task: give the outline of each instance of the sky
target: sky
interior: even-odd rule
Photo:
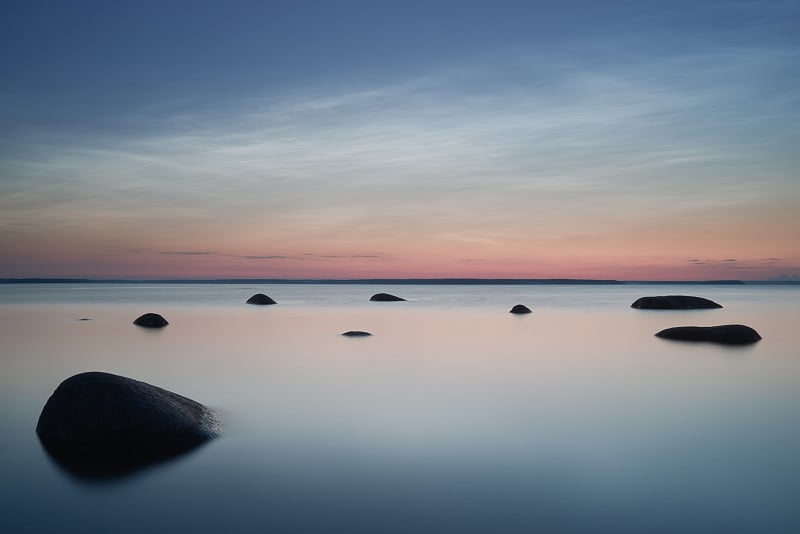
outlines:
[[[3,0],[0,15],[0,278],[40,277],[125,278],[437,278],[441,277],[584,278],[636,280],[800,279],[800,1],[468,1],[139,1],[135,2]]]

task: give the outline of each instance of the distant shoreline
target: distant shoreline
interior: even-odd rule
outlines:
[[[0,284],[106,284],[110,283],[125,284],[340,284],[363,285],[644,285],[649,284],[672,285],[800,285],[800,281],[792,280],[764,280],[760,281],[720,280],[685,281],[667,280],[637,281],[585,279],[567,279],[465,278],[415,278],[393,279],[382,278],[370,279],[218,279],[93,279],[71,278],[1,278]]]

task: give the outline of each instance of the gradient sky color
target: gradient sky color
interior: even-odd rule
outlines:
[[[800,278],[800,1],[402,1],[169,1],[4,1],[0,19],[0,277],[187,278],[537,277],[694,280]]]

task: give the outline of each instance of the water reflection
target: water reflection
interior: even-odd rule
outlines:
[[[799,362],[796,349],[797,290],[773,294],[770,288],[711,288],[706,293],[726,306],[718,310],[651,312],[629,308],[642,288],[396,288],[409,302],[385,306],[367,302],[378,287],[182,287],[171,289],[123,288],[122,293],[99,287],[113,304],[82,299],[58,304],[0,306],[2,428],[6,431],[7,469],[0,490],[9,532],[230,532],[413,532],[428,533],[503,532],[725,533],[799,532],[800,514],[792,497],[800,492]],[[225,410],[227,436],[211,445],[166,458],[98,465],[95,458],[63,458],[48,451],[56,469],[44,460],[30,428],[54,382],[87,369],[102,369],[162,385]],[[765,340],[747,347],[679,343],[653,337],[654,332],[678,324],[741,323],[756,325]],[[171,325],[157,333],[133,327],[129,320],[151,307],[168,316]],[[281,302],[267,311],[242,302],[258,290]],[[513,302],[527,302],[535,312],[523,318],[507,313]],[[340,335],[354,328],[375,334],[360,341]]]
[[[137,448],[119,448],[111,450],[90,450],[60,446],[38,435],[40,444],[53,464],[64,473],[77,480],[88,483],[105,483],[120,482],[148,469],[172,462],[193,453],[205,444],[197,444],[187,449],[162,452],[149,451]]]

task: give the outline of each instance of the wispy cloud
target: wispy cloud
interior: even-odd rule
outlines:
[[[231,256],[255,261],[312,258],[301,250],[319,250],[333,239],[342,244],[333,250],[385,250],[386,243],[426,243],[430,251],[451,247],[455,258],[484,257],[489,249],[583,248],[600,238],[617,239],[636,230],[664,236],[675,223],[691,228],[696,221],[723,216],[736,223],[739,214],[759,211],[774,201],[800,197],[794,161],[773,153],[800,121],[800,100],[793,86],[774,84],[761,99],[762,80],[786,76],[800,58],[797,52],[750,48],[596,65],[530,52],[494,65],[454,68],[381,86],[298,88],[282,94],[166,117],[155,130],[136,129],[137,134],[81,139],[79,144],[43,144],[37,154],[6,161],[0,191],[1,231],[93,233],[137,239],[144,234],[156,236],[168,256],[206,256],[216,254],[199,247],[230,243]],[[316,254],[323,259],[379,259],[381,254]],[[773,235],[791,234],[792,228],[775,224]],[[240,253],[258,249],[277,251],[273,254]],[[154,118],[143,114],[137,120],[149,125]],[[188,242],[186,236],[204,236]]]
[[[703,272],[713,272],[722,273],[726,272],[735,273],[739,272],[744,273],[763,273],[763,278],[769,278],[771,272],[774,273],[776,269],[796,269],[799,262],[799,258],[794,258],[791,264],[787,265],[782,259],[776,258],[726,258],[724,259],[689,259],[688,263],[702,268]]]
[[[460,262],[469,263],[485,263],[489,262],[494,263],[500,263],[512,261],[516,261],[516,258],[465,258],[457,260]]]
[[[166,209],[199,204],[220,211],[236,209],[251,215],[258,206],[279,217],[289,211],[331,213],[332,206],[357,204],[372,217],[380,217],[379,198],[398,206],[421,202],[425,206],[447,205],[453,194],[472,207],[483,207],[503,199],[515,205],[518,197],[547,209],[535,194],[569,192],[582,204],[598,193],[624,195],[628,186],[638,194],[669,181],[659,194],[676,199],[691,186],[707,190],[740,180],[711,170],[744,161],[753,147],[731,145],[730,132],[772,117],[767,105],[738,107],[750,85],[713,83],[709,72],[742,82],[766,59],[784,65],[766,51],[740,50],[666,60],[654,65],[595,69],[582,65],[567,76],[538,88],[529,84],[538,74],[554,68],[540,56],[519,83],[495,83],[490,90],[476,89],[486,79],[503,74],[490,69],[454,70],[389,86],[318,95],[299,93],[243,111],[211,111],[188,118],[184,114],[165,124],[162,133],[114,142],[98,139],[95,146],[58,149],[49,157],[26,163],[23,174],[60,175],[82,191],[95,187],[97,197],[112,197],[122,206]],[[227,194],[210,202],[209,194],[221,189]],[[703,183],[692,181],[702,170]]]
[[[261,255],[247,254],[237,254],[216,252],[198,251],[162,251],[158,253],[164,255],[187,256],[217,256],[255,260],[276,260],[299,259],[311,259],[315,258],[326,259],[368,259],[385,258],[385,256],[380,254],[354,254],[340,255],[328,254],[306,253],[301,256],[282,255],[274,254]]]
[[[219,256],[252,259],[289,259],[289,256],[281,255],[244,255],[225,253],[201,251],[163,251],[158,253],[164,255],[189,256]]]
[[[353,254],[347,255],[325,254],[309,253],[305,253],[304,256],[307,257],[321,258],[334,259],[339,259],[344,258],[348,259],[369,258],[383,258],[386,256],[379,254]]]
[[[194,251],[163,251],[159,254],[168,255],[175,255],[192,256],[196,256],[212,255],[216,254],[212,252]]]

